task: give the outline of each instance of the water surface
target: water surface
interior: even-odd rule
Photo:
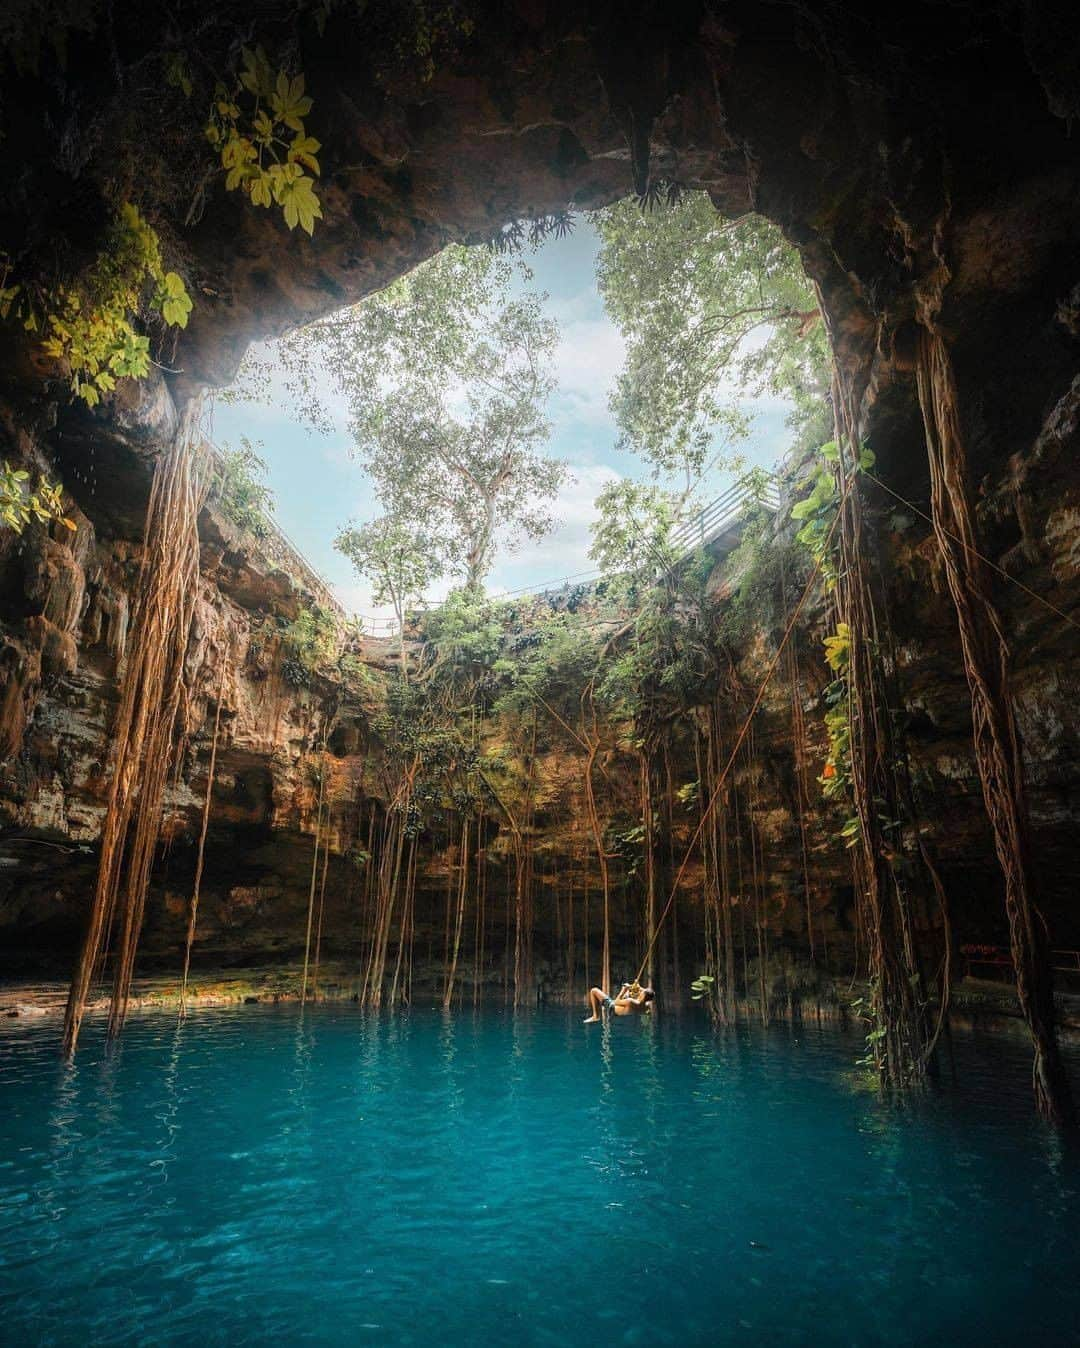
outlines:
[[[851,1070],[857,1039],[834,1030],[749,1029],[716,1038],[701,1023],[663,1018],[583,1028],[578,1013],[368,1016],[349,1006],[196,1012],[180,1031],[164,1013],[134,1016],[117,1051],[105,1051],[100,1024],[90,1022],[75,1066],[58,1062],[56,1023],[14,1024],[0,1032],[0,1339],[7,1344],[415,1344],[420,1345],[999,1344],[1080,1342],[1080,1164],[1032,1115],[1023,1046],[966,1037],[956,1046],[960,1082],[899,1110],[885,1105]]]

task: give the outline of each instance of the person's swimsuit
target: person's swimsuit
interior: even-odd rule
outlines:
[[[603,996],[603,1001],[602,1005],[604,1010],[609,1010],[613,1008],[616,1000],[606,993]]]

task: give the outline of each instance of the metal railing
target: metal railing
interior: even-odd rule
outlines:
[[[399,631],[399,624],[395,617],[382,619],[369,617],[361,614],[355,614],[354,621],[362,635],[374,639],[388,639],[395,638]]]
[[[739,523],[753,507],[762,507],[774,514],[779,507],[779,493],[775,477],[769,473],[763,480],[739,481],[674,529],[669,540],[673,549],[681,559],[697,548],[706,546],[726,530]],[[322,606],[345,618],[349,616],[328,582],[314,567],[271,514],[259,511],[265,533],[257,542],[267,559],[292,574],[311,591]],[[600,574],[599,568],[517,589],[505,596],[555,594],[575,582],[588,585]],[[362,635],[378,640],[389,640],[398,636],[399,626],[396,618],[376,618],[355,613],[353,620]],[[211,460],[220,468],[224,458],[219,448],[207,440],[206,445]]]
[[[751,509],[759,507],[776,514],[780,503],[778,484],[773,474],[748,481],[739,481],[682,523],[671,534],[670,543],[675,554],[680,560],[698,548],[706,546],[724,532],[743,521]],[[592,585],[602,574],[599,568],[516,589],[499,598],[533,595],[558,595],[573,583]],[[363,635],[376,639],[388,640],[398,635],[398,624],[395,618],[375,619],[356,615]],[[427,612],[440,606],[434,603]]]
[[[775,479],[771,475],[762,483],[736,482],[722,494],[676,528],[671,535],[671,544],[679,556],[708,544],[727,529],[743,520],[749,509],[759,506],[774,514],[779,507],[779,493]]]

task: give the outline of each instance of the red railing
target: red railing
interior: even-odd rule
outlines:
[[[1015,969],[1009,948],[987,945],[964,945],[959,949],[964,961],[964,976],[970,976],[973,967],[1000,969],[1008,969],[1011,975]],[[1051,950],[1052,970],[1056,973],[1080,977],[1080,950],[1060,949],[1056,948]]]

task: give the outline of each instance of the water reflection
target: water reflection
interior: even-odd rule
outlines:
[[[159,1180],[167,1187],[169,1176],[168,1165],[176,1156],[180,1126],[180,1067],[183,1039],[183,1026],[179,1021],[172,1029],[170,1037],[171,1041],[162,1077],[162,1101],[156,1116],[161,1126],[161,1135],[158,1147],[158,1155],[152,1166],[159,1171]],[[176,1200],[166,1192],[163,1201],[167,1207]]]

